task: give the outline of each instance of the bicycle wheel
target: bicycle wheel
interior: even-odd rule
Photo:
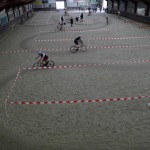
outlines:
[[[56,27],[55,30],[55,32],[58,32],[59,31],[59,27]]]
[[[41,64],[39,62],[35,62],[37,63],[33,64],[33,67],[41,67]]]
[[[50,62],[49,60],[47,66],[52,67],[55,65],[54,61],[50,60]]]
[[[82,51],[80,52],[85,52],[87,49],[88,48],[84,45],[82,45],[80,49]]]
[[[71,48],[70,46],[70,51],[73,53],[77,52],[76,48],[77,47],[73,46]]]
[[[65,32],[65,27],[62,27],[62,31]]]

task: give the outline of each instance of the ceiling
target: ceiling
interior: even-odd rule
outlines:
[[[12,7],[20,6],[20,5],[29,3],[35,0],[0,0],[0,11],[4,9],[8,9]]]
[[[141,2],[149,3],[150,5],[150,0],[122,0],[127,2],[128,1]],[[113,1],[122,1],[120,0],[110,0]]]
[[[29,3],[35,1],[33,0],[0,0],[0,11],[4,9],[8,9],[12,7],[20,6],[20,5]],[[123,0],[126,1],[132,1],[137,2],[142,1],[150,4],[150,0]],[[114,1],[118,1],[120,0],[116,0]]]
[[[150,3],[150,0],[131,0],[137,2],[143,1],[142,2]]]

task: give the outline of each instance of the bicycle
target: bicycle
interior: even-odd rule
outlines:
[[[50,60],[46,61],[46,63],[44,65],[43,62],[41,62],[38,60],[37,62],[33,64],[33,67],[53,67],[55,65],[54,61]]]
[[[75,53],[80,50],[81,52],[85,52],[87,49],[87,48],[84,44],[83,42],[81,45],[80,43],[80,47],[78,47],[75,45],[70,47],[70,51],[73,53]]]
[[[63,25],[58,24],[55,29],[55,32],[61,31],[65,32],[65,26]]]
[[[92,14],[92,12],[90,10],[88,13],[88,16],[91,16]]]

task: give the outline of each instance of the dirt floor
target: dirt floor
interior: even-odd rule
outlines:
[[[149,150],[150,144],[150,106],[148,106],[150,99],[145,96],[150,96],[150,56],[150,28],[146,27],[138,28],[144,23],[136,22],[130,22],[131,20],[124,18],[119,19],[114,15],[108,14],[109,18],[109,24],[106,24],[105,13],[98,13],[88,16],[84,12],[84,22],[78,22],[74,21],[73,27],[70,26],[69,20],[71,16],[74,18],[81,13],[70,10],[69,15],[64,17],[66,23],[65,32],[55,32],[56,23],[59,21],[62,12],[51,11],[53,12],[40,12],[34,13],[32,17],[21,26],[15,26],[6,33],[0,37],[0,51],[1,55],[0,62],[0,68],[1,72],[0,77],[0,150]],[[38,51],[42,51],[48,54],[50,59],[55,62],[55,68],[44,69],[38,68],[32,68]],[[87,47],[87,51],[83,52],[71,53],[69,49],[74,44],[72,40],[81,34],[84,42]],[[116,98],[128,98],[123,100],[113,100]],[[101,101],[95,103],[96,99]],[[129,100],[133,96],[134,100]],[[142,98],[136,98],[139,96],[143,96]],[[44,104],[40,102],[49,102]]]

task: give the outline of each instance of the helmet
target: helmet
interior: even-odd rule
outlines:
[[[42,52],[40,51],[39,50],[38,55],[41,55]]]

